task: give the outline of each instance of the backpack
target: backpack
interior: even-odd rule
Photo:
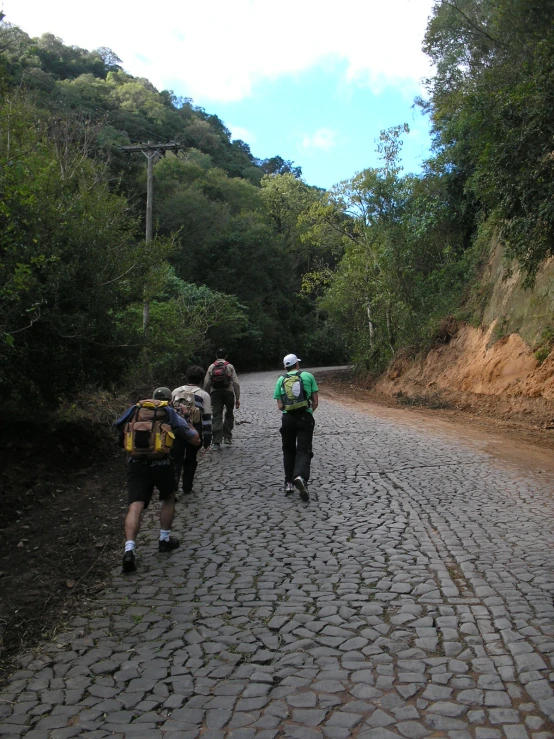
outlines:
[[[140,401],[136,405],[136,409],[124,429],[124,448],[132,458],[156,460],[166,458],[170,453],[175,437],[169,424],[168,401],[153,400],[149,399]]]
[[[308,409],[310,405],[301,377],[301,372],[297,371],[292,374],[284,373],[281,389],[281,398],[285,411],[289,412],[294,411],[302,411]]]
[[[202,416],[202,411],[196,404],[194,391],[187,391],[181,390],[178,395],[174,400],[174,403],[182,405],[185,419],[193,425],[201,424]]]
[[[212,389],[227,389],[231,383],[231,374],[228,368],[230,363],[225,360],[219,360],[213,365],[210,376],[210,382]]]

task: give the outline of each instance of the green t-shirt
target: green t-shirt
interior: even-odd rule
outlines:
[[[301,380],[308,399],[312,396],[313,393],[318,391],[318,387],[314,376],[308,372],[300,370]],[[276,400],[281,399],[282,391],[283,376],[281,375],[277,381],[274,392],[273,398]],[[286,373],[289,375],[296,374],[296,369]],[[313,412],[310,406],[307,410],[311,413]],[[286,413],[286,410],[282,411]]]

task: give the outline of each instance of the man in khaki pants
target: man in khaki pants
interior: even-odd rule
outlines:
[[[227,360],[227,351],[223,348],[219,348],[216,353],[216,361],[208,368],[204,382],[204,388],[210,395],[212,406],[212,418],[213,448],[216,452],[221,449],[221,443],[230,445],[232,441],[232,433],[234,426],[234,409],[240,408],[240,385],[234,367]]]

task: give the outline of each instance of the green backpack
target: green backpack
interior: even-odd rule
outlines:
[[[301,371],[297,371],[292,374],[284,373],[281,389],[281,399],[283,403],[284,410],[287,412],[296,411],[300,411],[308,409],[310,404],[301,378]]]

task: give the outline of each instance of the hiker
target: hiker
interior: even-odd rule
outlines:
[[[204,381],[204,389],[210,394],[213,416],[213,449],[218,452],[221,448],[221,443],[230,445],[232,441],[232,433],[234,426],[234,417],[233,408],[240,409],[240,385],[234,367],[227,360],[227,352],[223,347],[216,351],[216,360],[208,369]]]
[[[204,374],[203,368],[198,366],[192,366],[187,369],[186,376],[186,384],[174,389],[172,395],[174,407],[178,406],[188,423],[193,425],[199,434],[204,451],[208,450],[211,444],[212,432],[211,400],[209,394],[202,389]],[[174,455],[175,463],[176,485],[178,490],[182,471],[182,493],[187,494],[192,493],[194,475],[197,467],[197,456],[200,446],[179,440],[178,444],[179,448]]]
[[[281,433],[285,476],[285,495],[293,492],[294,488],[299,490],[300,498],[305,502],[309,501],[308,483],[310,476],[311,459],[313,455],[312,442],[315,422],[312,414],[318,406],[318,387],[314,377],[310,372],[300,371],[300,359],[294,354],[287,354],[282,361],[286,371],[277,381],[273,396],[282,415]]]
[[[197,431],[171,407],[171,391],[164,386],[154,391],[152,399],[142,400],[127,410],[114,424],[120,432],[120,441],[128,454],[127,466],[128,510],[124,525],[126,542],[123,560],[123,571],[127,573],[136,571],[135,552],[135,542],[139,529],[142,512],[148,507],[153,494],[154,486],[158,489],[161,502],[160,521],[161,526],[158,545],[159,552],[168,552],[179,546],[179,540],[169,536],[175,509],[175,481],[174,462],[171,456],[172,443],[175,438],[181,438],[192,444],[200,445],[200,438]]]

